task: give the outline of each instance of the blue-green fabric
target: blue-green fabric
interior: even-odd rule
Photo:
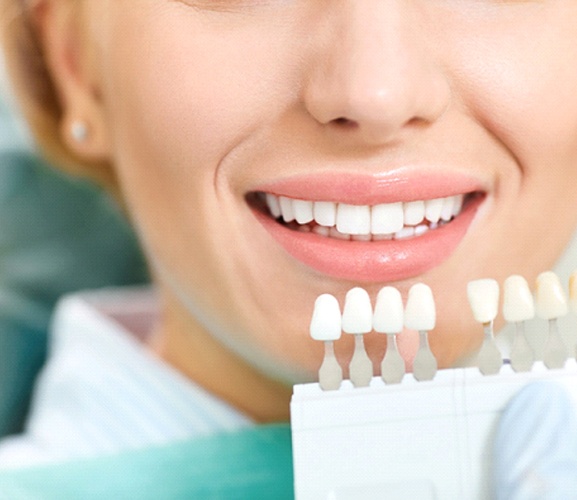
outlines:
[[[0,96],[0,436],[20,430],[29,401],[33,381],[44,360],[46,351],[46,334],[54,305],[61,295],[75,290],[113,285],[141,283],[147,280],[146,267],[134,235],[118,209],[108,196],[88,182],[70,178],[54,170],[38,158],[18,129],[17,122],[9,113]]]
[[[104,499],[127,500],[201,499],[252,500],[267,499],[280,500],[293,498],[293,478],[291,437],[288,425],[275,425],[260,427],[183,442],[174,445],[121,454],[111,457],[19,471],[0,473],[0,499],[21,500],[100,500]]]

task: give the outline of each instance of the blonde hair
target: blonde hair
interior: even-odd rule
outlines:
[[[44,155],[54,164],[65,171],[92,179],[115,192],[117,185],[113,170],[108,163],[96,162],[88,162],[78,156],[66,145],[61,133],[61,124],[63,117],[63,111],[61,103],[45,60],[44,51],[31,15],[31,10],[36,0],[0,0],[0,35],[5,55],[6,65],[16,96],[22,111],[30,126],[32,133]]]

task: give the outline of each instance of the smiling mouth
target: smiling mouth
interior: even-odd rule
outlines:
[[[297,199],[261,192],[253,192],[248,197],[248,203],[256,209],[274,219],[280,224],[291,230],[346,241],[371,241],[404,240],[420,236],[447,225],[461,214],[469,205],[482,196],[481,192],[473,192],[440,198],[371,205],[354,205],[329,201],[316,201]]]

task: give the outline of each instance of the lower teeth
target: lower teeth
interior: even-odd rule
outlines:
[[[363,235],[352,235],[339,232],[335,227],[331,227],[321,226],[317,224],[306,224],[302,225],[295,222],[286,223],[281,219],[276,220],[290,229],[300,232],[307,233],[313,233],[319,236],[343,240],[362,241],[374,241],[401,240],[423,235],[430,230],[433,230],[443,226],[451,221],[439,221],[439,223],[429,224],[421,224],[417,226],[406,226],[396,233],[392,234],[372,235],[373,234]]]

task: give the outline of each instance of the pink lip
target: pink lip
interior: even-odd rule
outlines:
[[[451,255],[466,233],[484,197],[477,197],[467,203],[460,215],[446,225],[430,231],[420,236],[404,240],[390,240],[365,242],[340,240],[292,230],[277,222],[267,215],[255,210],[254,214],[273,238],[293,257],[307,266],[326,275],[356,282],[372,283],[397,281],[417,276],[439,265]],[[471,179],[434,175],[419,177],[418,183],[410,182],[409,178],[342,176],[313,175],[302,178],[288,179],[258,188],[263,191],[292,198],[312,200],[331,200],[360,205],[436,198],[483,190],[479,183]]]
[[[374,175],[362,175],[347,173],[338,173],[332,172],[290,177],[256,187],[253,191],[262,191],[280,196],[315,201],[332,201],[357,205],[373,205],[401,201],[424,200],[438,198],[477,191],[485,191],[484,187],[479,180],[466,176],[446,173],[416,172],[392,172]]]

